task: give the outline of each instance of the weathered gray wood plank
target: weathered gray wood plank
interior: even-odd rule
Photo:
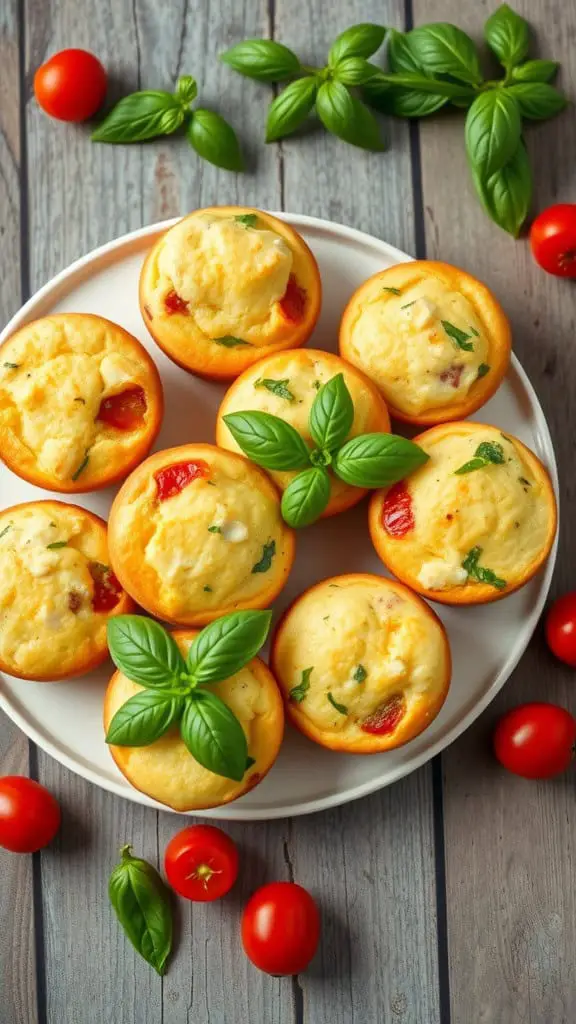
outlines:
[[[2,326],[18,307],[20,300],[20,256],[19,171],[20,155],[18,27],[16,0],[9,0],[0,7],[0,319]],[[3,1020],[8,1024],[33,1024],[36,1020],[36,988],[32,886],[32,861],[30,857],[14,855],[0,850],[0,987]],[[26,737],[0,712],[0,775],[15,774],[28,774],[28,743]]]
[[[573,781],[568,778],[545,784],[528,783],[503,773],[494,762],[489,748],[493,722],[505,708],[527,700],[545,699],[576,710],[573,675],[551,659],[538,633],[509,684],[482,719],[443,755],[448,919],[453,1021],[470,1020],[526,1024],[573,1022],[576,1003],[574,864],[576,849],[573,813]],[[551,426],[559,462],[564,515],[554,591],[572,589],[575,546],[570,507],[574,500],[573,470],[576,411],[572,397],[576,381],[574,289],[571,283],[548,277],[533,264],[526,239],[515,242],[487,220],[472,193],[464,156],[462,119],[457,115],[448,121],[432,120],[421,125],[422,161],[428,256],[460,264],[487,282],[501,298],[512,319],[516,351],[531,376]],[[529,127],[527,135],[536,184],[536,211],[553,201],[574,201],[576,175],[570,154],[576,150],[576,124],[572,111],[554,121]],[[526,16],[538,32],[538,55],[562,60],[559,82],[573,99],[576,94],[576,8],[559,0],[515,0],[514,9]],[[495,8],[493,2],[463,5],[456,0],[415,0],[415,24],[436,20],[451,20],[479,38],[485,17]]]

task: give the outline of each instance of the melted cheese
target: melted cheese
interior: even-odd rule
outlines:
[[[89,460],[81,479],[87,483],[107,471],[111,460],[115,463],[140,440],[142,432],[148,429],[146,414],[141,428],[126,432],[112,429],[97,419],[102,400],[131,386],[141,386],[148,392],[150,384],[150,369],[138,344],[113,324],[96,317],[62,314],[37,321],[22,329],[2,346],[0,361],[0,450],[3,443],[21,445],[21,463],[24,469],[28,464],[57,481],[71,481],[89,452]]]
[[[402,289],[402,294],[397,296],[387,291],[378,283],[358,308],[350,329],[351,357],[379,386],[388,402],[397,409],[413,415],[464,399],[479,376],[480,366],[489,362],[489,342],[482,322],[470,299],[457,291],[450,290],[445,282],[433,276],[427,276]],[[441,321],[454,326],[466,336],[465,344],[472,346],[471,350],[462,349],[449,335]]]
[[[407,592],[402,598],[386,579],[356,578],[350,581],[343,577],[314,588],[296,602],[286,616],[277,635],[275,665],[281,686],[286,694],[300,683],[304,671],[312,667],[309,677],[310,687],[296,708],[324,733],[344,733],[351,738],[363,735],[360,724],[390,698],[400,693],[406,698],[406,715],[425,698],[436,696],[446,685],[446,649],[441,627],[419,601]],[[342,715],[328,700],[328,693],[347,710]],[[359,665],[366,671],[366,679],[359,683],[354,677]]]
[[[91,562],[108,563],[105,528],[79,511],[55,502],[5,510],[0,519],[0,658],[7,667],[28,675],[66,675],[70,665],[86,663],[106,647],[106,615],[93,613],[92,604],[94,584],[89,568]],[[74,612],[68,607],[71,593],[81,598],[80,608]],[[47,546],[65,541],[67,546],[55,549]]]

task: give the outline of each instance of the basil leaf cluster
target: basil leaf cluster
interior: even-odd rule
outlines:
[[[204,628],[195,638],[185,660],[172,635],[152,619],[137,615],[120,615],[110,619],[107,626],[108,646],[115,665],[126,677],[144,688],[123,704],[111,719],[106,738],[107,743],[122,746],[145,746],[155,742],[173,726],[178,725],[182,739],[195,760],[208,770],[236,781],[243,779],[248,763],[247,741],[242,726],[228,706],[206,684],[217,683],[235,674],[255,656],[265,642],[270,626],[272,613],[268,611],[240,611],[222,617]]]
[[[295,428],[280,418],[261,411],[242,411],[225,415],[224,420],[234,439],[248,458],[265,469],[277,471],[302,470],[293,479],[283,493],[281,506],[282,516],[289,525],[296,528],[307,526],[316,521],[328,505],[331,491],[330,470],[347,484],[361,488],[381,488],[395,483],[425,463],[429,457],[420,447],[405,438],[385,433],[364,434],[347,440],[354,421],[354,406],[342,372],[321,387],[316,395],[309,414],[309,430],[316,447],[311,450]]]
[[[221,115],[211,110],[200,108],[191,109],[190,105],[197,97],[197,85],[194,77],[186,75],[179,78],[174,93],[150,90],[136,92],[121,99],[92,133],[92,141],[106,143],[133,143],[173,134],[184,125],[188,141],[200,157],[221,168],[232,171],[242,171],[244,165],[239,143],[233,128]]]

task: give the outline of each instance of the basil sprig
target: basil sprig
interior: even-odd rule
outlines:
[[[113,870],[109,880],[109,898],[120,923],[128,938],[140,955],[161,975],[165,974],[167,960],[172,948],[173,924],[169,893],[167,888],[155,868],[145,860],[132,856],[130,845],[121,848],[121,861]]]
[[[174,725],[179,724],[181,737],[195,760],[210,771],[236,781],[242,781],[248,761],[247,741],[241,724],[227,705],[211,690],[204,689],[205,685],[219,682],[237,673],[255,656],[265,641],[270,627],[271,611],[241,611],[224,616],[204,628],[196,637],[190,647],[185,661],[174,639],[160,624],[144,616],[120,615],[109,620],[107,629],[110,654],[117,667],[130,679],[144,688],[124,703],[111,720],[105,742],[120,746],[147,746],[161,737]]]
[[[121,99],[92,133],[92,141],[106,143],[133,143],[173,134],[185,124],[188,142],[202,158],[221,168],[233,171],[242,171],[243,161],[238,140],[234,130],[221,115],[213,111],[201,108],[191,109],[190,105],[197,97],[197,84],[192,76],[186,75],[179,78],[174,93],[157,90],[148,90],[136,92]]]
[[[404,438],[384,433],[374,433],[358,436],[347,441],[354,419],[354,406],[342,372],[320,387],[314,399],[309,416],[309,431],[317,447],[310,450],[296,429],[280,418],[258,411],[243,411],[225,415],[224,420],[237,444],[251,460],[266,469],[276,471],[301,470],[292,480],[283,493],[281,505],[282,516],[289,525],[296,528],[307,526],[318,519],[328,505],[331,491],[330,469],[347,484],[361,488],[381,488],[395,483],[425,463],[429,457],[419,446]]]

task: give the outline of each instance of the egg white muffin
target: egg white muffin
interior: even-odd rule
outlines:
[[[342,373],[353,401],[355,415],[349,438],[372,432],[389,432],[390,422],[385,402],[377,389],[364,375],[337,356],[321,350],[303,349],[284,352],[273,355],[249,368],[233,383],[224,397],[217,415],[216,434],[217,444],[232,451],[241,451],[225,423],[223,416],[238,411],[263,411],[279,417],[295,428],[309,445],[314,446],[308,424],[311,407],[319,389],[336,375]],[[334,515],[347,509],[359,502],[366,493],[365,489],[353,487],[331,474],[331,497],[323,517]],[[298,473],[268,471],[282,491]]]
[[[373,753],[391,749],[411,740],[428,726],[443,705],[450,684],[451,660],[447,635],[438,617],[423,601],[401,584],[376,575],[351,574],[324,580],[296,599],[279,623],[273,640],[271,666],[286,701],[286,713],[294,725],[312,740],[331,749],[353,753]]]
[[[321,283],[315,258],[301,236],[286,223],[260,211],[244,207],[224,206],[197,210],[172,227],[159,238],[145,261],[140,278],[140,307],[145,322],[154,340],[175,362],[191,372],[215,379],[231,379],[258,360],[274,351],[304,344],[314,328],[320,311]]]
[[[267,607],[284,586],[294,558],[294,534],[281,519],[279,494],[265,473],[244,458],[211,445],[193,444],[158,452],[142,463],[122,486],[112,506],[109,523],[109,538],[112,566],[123,586],[145,610],[167,621],[185,625],[204,625],[225,613],[243,609]]]
[[[228,705],[240,722],[246,736],[249,755],[254,761],[239,782],[218,775],[201,766],[191,755],[180,736],[177,726],[169,730],[163,737],[146,747],[124,747],[109,745],[110,751],[119,769],[134,787],[159,802],[181,812],[206,809],[231,802],[255,787],[264,778],[276,759],[283,738],[284,724],[283,704],[277,684],[270,670],[259,658],[255,658],[237,673],[224,681],[213,684],[203,684],[205,689],[212,690]],[[143,688],[117,671],[110,680],[104,699],[104,726],[106,733],[114,715],[124,703]],[[197,632],[183,630],[172,633],[182,653],[185,656]]]
[[[382,391],[393,418],[417,424],[435,424],[465,417],[481,407],[497,389],[508,367],[511,344],[510,325],[501,307],[487,287],[467,273],[448,264],[430,261],[411,261],[394,266],[371,277],[353,295],[345,311],[340,328],[340,354],[366,373]]]
[[[23,679],[46,681],[62,679],[85,673],[107,657],[106,625],[109,616],[129,612],[134,605],[110,569],[105,521],[85,509],[57,501],[39,501],[13,506],[0,513],[0,670]]]
[[[63,313],[37,320],[21,328],[0,346],[0,457],[13,472],[34,484],[57,492],[76,493],[105,487],[126,475],[148,452],[160,428],[163,411],[162,385],[155,365],[138,340],[117,325],[101,317],[88,314]]]
[[[382,562],[400,579],[430,599],[449,604],[477,604],[500,599],[524,585],[546,561],[555,538],[557,519],[555,496],[548,473],[538,458],[518,440],[495,427],[472,422],[439,425],[414,438],[429,456],[429,461],[404,482],[373,494],[369,515],[371,537]]]

